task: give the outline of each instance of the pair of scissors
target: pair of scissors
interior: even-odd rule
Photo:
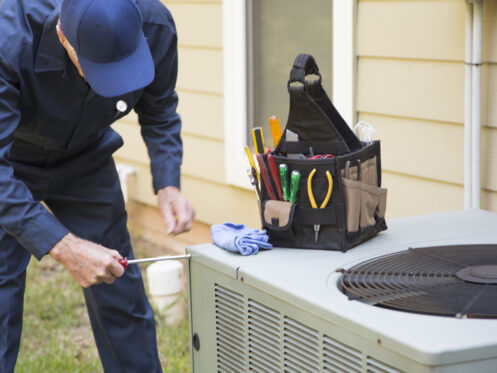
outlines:
[[[316,168],[314,168],[309,175],[307,182],[307,189],[308,195],[312,208],[318,209],[318,207],[316,202],[314,196],[312,189],[312,181],[313,177],[316,172]],[[328,180],[328,188],[327,193],[324,199],[319,208],[325,208],[328,203],[330,199],[332,193],[333,185],[333,180],[329,171],[326,171],[326,176]],[[317,242],[319,234],[320,226],[319,224],[314,224],[315,242]]]

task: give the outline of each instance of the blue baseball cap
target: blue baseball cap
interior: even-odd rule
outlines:
[[[143,88],[152,82],[154,78],[154,63],[142,29],[143,20],[139,9],[134,0],[63,0],[61,5],[60,22],[64,33],[68,41],[74,48],[85,77],[92,88],[97,94],[106,97],[116,97]]]

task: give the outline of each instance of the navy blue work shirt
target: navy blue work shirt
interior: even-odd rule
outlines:
[[[181,122],[176,110],[178,100],[175,90],[177,71],[177,37],[174,22],[170,13],[158,0],[136,0],[143,17],[143,30],[151,51],[155,66],[155,77],[152,83],[145,88],[120,97],[105,98],[96,94],[78,73],[58,39],[56,30],[59,14],[60,0],[5,0],[0,3],[0,226],[13,236],[39,260],[69,231],[40,203],[36,201],[27,186],[15,177],[15,163],[12,154],[27,148],[31,150],[24,155],[23,162],[29,164],[29,156],[35,149],[64,156],[58,158],[68,160],[73,155],[90,150],[88,144],[99,146],[94,139],[102,136],[116,139],[113,151],[122,145],[122,139],[109,127],[113,122],[125,115],[133,108],[138,115],[142,135],[146,143],[151,161],[154,191],[166,186],[179,186],[182,147],[180,135]],[[115,106],[119,100],[127,102],[127,109],[122,113]]]

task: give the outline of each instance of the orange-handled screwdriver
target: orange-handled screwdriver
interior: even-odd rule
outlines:
[[[278,117],[276,116],[271,116],[269,119],[269,123],[272,136],[274,145],[275,149],[276,148],[280,140],[282,135],[282,131],[280,122]]]

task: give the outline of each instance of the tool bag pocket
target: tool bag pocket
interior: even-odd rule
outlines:
[[[287,124],[280,141],[272,154],[278,167],[283,163],[287,164],[289,176],[293,171],[299,171],[300,177],[295,203],[270,200],[261,179],[261,207],[263,226],[268,232],[271,241],[275,246],[338,250],[344,251],[372,237],[387,228],[384,220],[386,205],[386,189],[381,188],[381,167],[380,142],[376,141],[368,143],[360,141],[338,112],[329,99],[321,84],[321,76],[314,58],[310,55],[302,54],[297,56],[291,71],[288,86],[290,98],[290,108]],[[279,220],[274,220],[276,207],[288,203],[293,207],[285,209],[286,224],[281,224]],[[331,196],[327,199],[330,181],[327,172],[331,175]],[[315,75],[316,79],[308,79],[308,75]],[[267,154],[262,157],[266,163]]]
[[[292,159],[282,156],[274,156],[277,164],[286,163],[290,172],[299,171],[300,178],[296,203],[298,207],[298,220],[294,223],[298,225],[295,230],[298,234],[300,248],[341,250],[344,233],[344,212],[343,199],[339,196],[343,195],[343,188],[337,176],[339,176],[337,159]],[[309,186],[316,204],[316,208],[312,207],[309,195]],[[325,206],[321,207],[326,199],[331,182],[331,194]],[[319,230],[316,235],[315,226],[319,224]],[[313,174],[310,186],[309,181],[312,172]],[[330,176],[330,181],[327,176],[328,172]]]
[[[285,201],[273,200],[266,200],[262,202],[261,211],[262,224],[264,229],[266,229],[271,238],[272,245],[275,245],[289,247],[297,247],[298,243],[295,227],[299,225],[294,224],[295,218],[296,204]]]

